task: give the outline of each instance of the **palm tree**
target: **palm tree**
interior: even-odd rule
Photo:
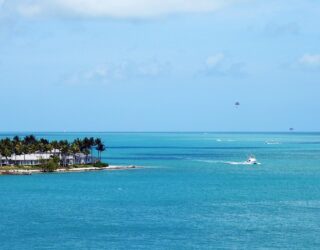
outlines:
[[[8,157],[10,157],[13,153],[13,144],[9,138],[6,138],[1,140],[1,148],[0,148],[1,150],[0,155],[6,158],[7,162],[8,161]],[[2,159],[1,161],[1,167],[2,165]]]
[[[42,138],[38,141],[37,142],[38,150],[39,150],[41,154],[46,154],[48,150],[49,141],[46,139]]]
[[[15,157],[15,162],[17,165],[17,160],[16,156],[19,155],[23,154],[22,153],[22,145],[20,141],[16,141],[16,142],[13,148],[14,153]]]
[[[44,147],[44,149],[46,153],[47,156],[48,154],[49,153],[54,149],[52,145],[53,144],[48,143],[50,144],[46,144]]]
[[[70,151],[70,145],[68,141],[66,140],[61,140],[59,143],[61,150],[62,157],[63,161],[63,166],[66,167],[66,158]]]
[[[28,152],[28,146],[24,144],[22,144],[21,151],[24,157],[24,163],[25,161],[25,157]]]
[[[93,137],[89,138],[85,137],[82,142],[82,150],[81,150],[86,156],[86,162],[88,162],[88,156],[90,153],[90,151],[92,156],[92,148],[94,145],[94,139]]]
[[[96,148],[98,152],[99,161],[101,162],[101,153],[106,150],[106,148],[104,144],[100,141],[100,142],[97,146]]]
[[[4,149],[3,154],[2,152],[3,155],[6,159],[8,162],[8,156],[9,158],[12,154],[12,152],[9,146],[8,148],[7,145]]]
[[[94,143],[95,145],[95,147],[98,152],[98,158],[99,156],[99,151],[97,149],[98,145],[102,143],[101,139],[100,138],[96,138]]]
[[[14,136],[12,140],[13,154],[14,152],[15,158],[15,164],[16,162],[16,156],[21,154],[22,152],[21,153],[22,146],[21,146],[22,144],[19,136]]]
[[[3,140],[0,140],[0,167],[2,167],[2,157],[4,154],[4,144]]]
[[[41,156],[42,156],[42,155],[45,151],[45,146],[42,142],[38,142],[36,145],[36,151],[40,152]]]
[[[50,143],[52,147],[52,148],[54,151],[54,156],[56,154],[56,150],[60,150],[60,146],[58,141],[55,140]]]
[[[80,148],[78,144],[74,142],[71,144],[71,151],[73,155],[73,162],[74,160],[73,164],[75,164],[76,160],[75,154],[76,155],[80,150]]]
[[[30,136],[26,136],[24,139],[24,141],[27,145],[34,144],[37,142],[37,141],[34,135],[28,135]]]
[[[93,153],[93,148],[95,145],[95,140],[92,136],[89,140],[89,148],[91,152],[91,157]]]
[[[15,143],[17,143],[21,142],[20,137],[18,136],[14,136],[12,141]]]

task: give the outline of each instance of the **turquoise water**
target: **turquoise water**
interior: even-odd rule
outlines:
[[[129,171],[47,174],[27,176],[0,176],[0,249],[256,249],[320,249],[320,133],[295,133],[291,134],[253,133],[79,133],[50,133],[36,135],[54,139],[70,139],[86,136],[101,137],[109,148],[103,155],[105,161],[113,164],[132,164],[144,166],[144,169]],[[254,154],[262,165],[252,166],[242,164],[249,154]],[[1,134],[2,137],[11,134]]]

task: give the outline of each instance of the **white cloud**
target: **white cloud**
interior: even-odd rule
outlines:
[[[24,16],[30,17],[38,15],[42,13],[42,9],[41,5],[33,4],[29,4],[31,5],[18,5],[17,8],[18,13],[22,14]]]
[[[84,77],[87,79],[102,78],[107,77],[108,75],[109,70],[108,66],[103,64],[104,65],[99,65],[94,68],[93,69],[88,71],[84,73]]]
[[[285,23],[279,24],[281,23],[277,23],[271,22],[273,23],[268,23],[264,28],[264,32],[269,35],[271,36],[278,37],[286,35],[299,35],[301,31],[301,29],[299,23],[293,22]]]
[[[208,57],[205,62],[205,67],[200,72],[208,76],[240,76],[245,74],[244,69],[244,63],[235,61],[230,58],[223,53],[218,53],[216,54]]]
[[[71,75],[70,75],[66,78],[66,82],[69,84],[93,83],[107,82],[109,79],[113,77],[114,72],[112,72],[111,68],[112,67],[106,64],[101,64],[86,70],[77,72]]]
[[[320,54],[305,54],[298,60],[299,64],[305,67],[311,68],[313,69],[320,68]]]
[[[55,14],[72,15],[90,17],[105,17],[128,18],[146,18],[177,13],[186,13],[209,12],[218,10],[232,3],[242,1],[240,0],[133,0],[56,0],[0,0],[0,2],[4,1],[6,6],[24,16],[33,16],[51,14]]]
[[[219,65],[225,58],[225,55],[222,53],[218,53],[218,54],[211,56],[208,57],[206,61],[207,68],[208,67],[215,67]]]
[[[152,79],[170,74],[171,68],[170,63],[166,62],[160,62],[155,59],[145,61],[141,62],[134,62],[125,60],[119,63],[111,63],[101,64],[87,70],[81,71],[67,77],[66,82],[70,84],[95,83],[105,83],[117,81],[137,79],[146,78],[152,78]]]

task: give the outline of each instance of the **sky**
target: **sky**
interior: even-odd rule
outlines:
[[[291,126],[297,131],[320,131],[320,1],[316,0],[114,0],[0,0],[0,131],[205,131],[287,131]]]

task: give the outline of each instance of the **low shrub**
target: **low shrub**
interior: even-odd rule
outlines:
[[[97,162],[93,164],[94,167],[103,168],[103,167],[107,167],[110,166],[106,163],[101,162]]]
[[[52,158],[48,160],[49,161],[44,162],[40,165],[40,169],[44,172],[53,172],[58,169],[60,165],[59,164],[59,159],[57,158]]]

